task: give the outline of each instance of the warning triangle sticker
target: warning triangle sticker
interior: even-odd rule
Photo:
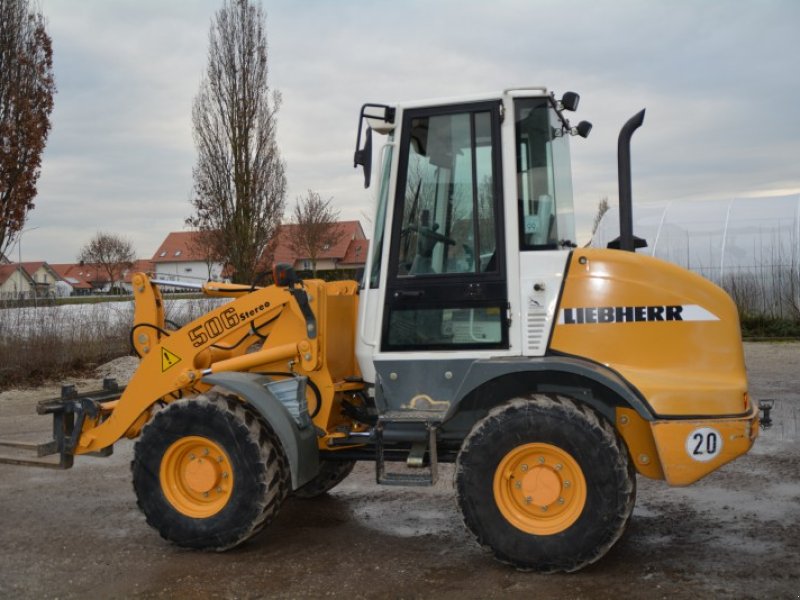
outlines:
[[[165,348],[161,347],[161,354],[162,372],[164,372],[182,360],[176,355]]]

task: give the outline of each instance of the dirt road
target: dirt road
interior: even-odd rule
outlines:
[[[753,398],[777,397],[776,426],[763,434],[750,454],[688,488],[673,488],[640,477],[637,505],[629,531],[601,562],[576,574],[546,576],[517,572],[495,562],[476,545],[463,526],[453,497],[452,470],[445,467],[436,488],[417,489],[377,487],[369,464],[360,464],[351,476],[328,496],[314,500],[288,499],[276,521],[255,540],[226,554],[187,551],[169,545],[147,526],[136,507],[128,469],[133,444],[122,443],[110,459],[78,459],[72,471],[58,472],[0,465],[0,598],[250,598],[254,597],[425,598],[783,598],[800,599],[800,343],[745,345]],[[31,399],[42,396],[41,391],[0,393],[0,436],[28,437],[49,427],[32,414]]]

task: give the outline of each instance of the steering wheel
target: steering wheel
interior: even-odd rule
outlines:
[[[436,242],[446,243],[448,245],[455,245],[456,241],[436,231],[439,227],[438,223],[434,223],[432,227],[420,226],[412,224],[404,228],[401,233],[404,235],[410,231],[414,231],[423,236],[430,238]]]

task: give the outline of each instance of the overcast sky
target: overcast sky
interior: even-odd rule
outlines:
[[[459,95],[527,85],[543,85],[559,94],[571,89],[582,94],[577,120],[588,119],[595,126],[588,140],[573,138],[573,171],[579,243],[588,241],[592,218],[601,197],[617,202],[616,139],[620,126],[639,109],[647,107],[646,123],[633,137],[633,189],[636,202],[682,198],[707,199],[800,192],[800,76],[800,2],[795,0],[723,1],[480,0],[434,1],[327,1],[266,1],[271,86],[283,93],[278,135],[289,182],[287,210],[307,188],[333,199],[343,218],[360,220],[370,229],[374,202],[352,165],[358,110],[363,102],[387,102]],[[190,212],[191,170],[195,160],[189,112],[205,67],[210,20],[221,0],[39,0],[53,39],[57,97],[36,202],[21,240],[22,259],[73,262],[81,248],[99,229],[128,237],[141,258],[150,258],[168,232],[180,230]],[[8,253],[16,260],[18,247]]]

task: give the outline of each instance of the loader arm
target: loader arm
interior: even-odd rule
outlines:
[[[301,286],[283,287],[272,286],[245,290],[240,286],[222,287],[218,284],[206,284],[208,296],[234,296],[233,300],[174,331],[166,331],[162,298],[157,286],[142,272],[133,277],[136,310],[131,342],[142,357],[141,363],[117,402],[107,404],[96,418],[85,422],[74,454],[96,452],[112,445],[124,436],[135,437],[149,416],[151,408],[158,401],[169,402],[189,394],[204,391],[210,387],[202,382],[202,376],[228,371],[246,371],[267,366],[284,371],[292,371],[296,366],[306,373],[319,368],[319,346],[314,324],[309,323],[308,314],[313,317],[317,294],[310,297]],[[252,351],[256,342],[262,347]]]

